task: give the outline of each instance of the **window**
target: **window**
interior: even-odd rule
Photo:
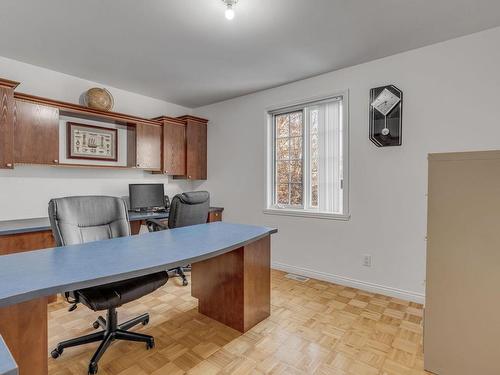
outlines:
[[[348,215],[347,178],[347,122],[344,115],[346,95],[340,95],[334,97],[269,111],[269,124],[268,193],[266,213],[346,219]]]

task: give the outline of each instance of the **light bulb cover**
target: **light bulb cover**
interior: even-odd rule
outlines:
[[[235,15],[234,8],[233,10],[234,5],[238,3],[238,0],[222,0],[222,1],[226,6],[225,15],[226,19],[230,20],[234,19]]]
[[[228,5],[227,10],[226,8],[225,15],[226,19],[230,20],[234,19],[235,14],[233,8],[232,10],[232,6]]]

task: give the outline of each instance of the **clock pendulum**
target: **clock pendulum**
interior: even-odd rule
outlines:
[[[384,127],[381,131],[381,134],[384,136],[388,136],[390,133],[390,131],[388,127],[387,126],[387,116],[384,116]]]

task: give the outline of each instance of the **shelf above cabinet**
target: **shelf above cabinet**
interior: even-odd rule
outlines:
[[[114,122],[118,124],[132,124],[141,123],[153,125],[161,125],[161,123],[157,121],[126,114],[115,112],[105,111],[89,108],[81,105],[55,100],[45,98],[28,94],[15,92],[14,95],[15,99],[55,107],[59,109],[62,115],[65,115],[84,118],[91,120]]]

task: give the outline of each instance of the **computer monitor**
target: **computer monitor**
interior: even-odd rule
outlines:
[[[159,207],[165,207],[164,188],[164,184],[130,184],[129,187],[130,209],[133,210],[148,210]]]

